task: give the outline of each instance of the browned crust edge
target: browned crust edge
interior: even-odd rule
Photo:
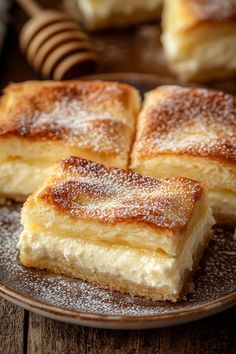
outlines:
[[[29,208],[32,200],[36,197],[36,202],[41,201],[46,204],[51,206],[59,212],[66,213],[71,218],[78,219],[77,213],[71,212],[76,209],[71,208],[68,202],[71,193],[69,187],[69,183],[67,183],[67,187],[63,186],[60,190],[57,187],[57,182],[61,180],[61,176],[65,175],[70,172],[70,169],[76,169],[71,171],[75,174],[81,174],[82,172],[76,170],[80,167],[84,174],[89,177],[88,171],[92,168],[93,172],[99,177],[106,173],[108,174],[117,171],[117,175],[125,180],[132,182],[132,176],[136,176],[135,186],[137,186],[141,189],[144,182],[148,181],[152,182],[152,185],[158,188],[165,181],[184,181],[189,183],[196,190],[192,192],[191,199],[193,205],[189,211],[188,221],[182,227],[173,226],[169,226],[152,222],[144,218],[139,217],[135,218],[133,215],[127,214],[126,217],[114,216],[110,219],[103,219],[101,218],[93,219],[102,224],[107,223],[111,225],[115,223],[128,223],[136,221],[148,227],[153,230],[169,230],[176,233],[185,231],[187,228],[196,209],[196,203],[202,198],[204,191],[203,187],[200,182],[184,177],[173,177],[158,179],[148,176],[141,175],[141,174],[131,170],[126,170],[119,168],[109,166],[72,156],[60,161],[57,165],[57,175],[53,176],[49,185],[39,192],[36,190],[27,201],[25,205]],[[86,219],[93,220],[90,215],[86,215]],[[55,199],[54,186],[57,195]],[[132,184],[130,188],[133,188]]]
[[[187,35],[188,34],[191,32],[193,32],[201,27],[203,27],[210,26],[208,27],[217,26],[221,26],[225,24],[228,24],[235,25],[236,18],[236,14],[235,17],[233,14],[233,16],[226,19],[219,20],[215,19],[210,19],[206,20],[202,19],[196,19],[194,23],[185,27],[175,31],[177,33],[183,33]]]
[[[193,22],[188,24],[181,28],[181,33],[182,31],[186,32],[191,31],[201,26],[212,26],[212,24],[215,26],[227,23],[235,24],[236,14],[236,7],[234,3],[226,12],[222,11],[222,7],[219,2],[214,9],[214,4],[215,0],[211,1],[202,1],[196,0],[192,1],[188,0],[178,0],[177,2],[178,8],[178,12],[184,17],[190,18]],[[196,7],[200,1],[200,8],[194,8]],[[208,6],[214,11],[208,11]]]

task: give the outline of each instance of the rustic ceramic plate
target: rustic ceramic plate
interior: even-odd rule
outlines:
[[[21,229],[20,222],[20,203],[10,206],[0,207],[0,294],[7,299],[33,312],[55,319],[81,325],[105,328],[127,329],[161,327],[174,325],[202,318],[214,314],[236,304],[236,242],[233,236],[233,229],[218,226],[214,228],[213,238],[209,245],[201,262],[199,269],[194,278],[195,292],[187,296],[185,300],[177,303],[161,302],[155,302],[98,288],[88,283],[70,278],[55,275],[42,271],[38,271],[25,268],[18,263],[17,243]],[[164,82],[149,76],[131,75],[113,75],[107,75],[99,78],[110,79],[129,82],[139,88],[142,93]]]

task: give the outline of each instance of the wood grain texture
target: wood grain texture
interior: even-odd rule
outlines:
[[[17,306],[1,298],[0,299],[0,353],[5,354],[16,354],[14,353],[20,354],[24,352],[24,321],[25,315],[24,310]]]
[[[47,319],[30,313],[29,321],[28,344],[28,353],[36,354],[57,353],[69,354],[74,353],[87,354],[110,353],[121,354],[130,353],[187,354],[228,354],[236,352],[235,330],[236,326],[236,307],[216,316],[199,321],[183,325],[168,328],[140,331],[122,331],[93,329],[76,326]]]

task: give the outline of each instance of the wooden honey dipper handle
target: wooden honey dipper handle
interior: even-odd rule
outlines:
[[[67,15],[62,12],[55,10],[49,10],[41,8],[34,0],[16,0],[23,10],[28,14],[30,18],[24,25],[21,31],[19,40],[21,49],[32,66],[43,78],[48,79],[60,80],[65,79],[71,79],[86,74],[95,68],[97,56],[92,47],[91,41],[89,37],[77,23]]]
[[[16,0],[17,2],[26,13],[31,17],[38,15],[42,10],[42,9],[35,1],[31,0]]]

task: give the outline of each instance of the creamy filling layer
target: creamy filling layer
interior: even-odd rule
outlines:
[[[26,197],[34,191],[49,175],[53,169],[53,165],[44,165],[30,164],[23,162],[19,161],[9,162],[5,161],[2,163],[0,163],[0,194],[10,198],[15,195]]]
[[[156,288],[168,288],[172,294],[177,294],[181,291],[185,270],[192,270],[193,264],[193,258],[197,251],[200,245],[205,244],[207,239],[213,222],[210,209],[206,214],[198,223],[192,235],[186,242],[180,254],[176,257],[171,256],[162,252],[156,252],[114,245],[110,246],[99,243],[90,242],[77,238],[60,237],[53,234],[38,233],[32,234],[25,229],[21,235],[18,247],[20,251],[26,254],[37,264],[37,261],[43,260],[56,261],[71,267],[74,269],[82,267],[94,272],[106,273],[118,276],[138,284]]]

